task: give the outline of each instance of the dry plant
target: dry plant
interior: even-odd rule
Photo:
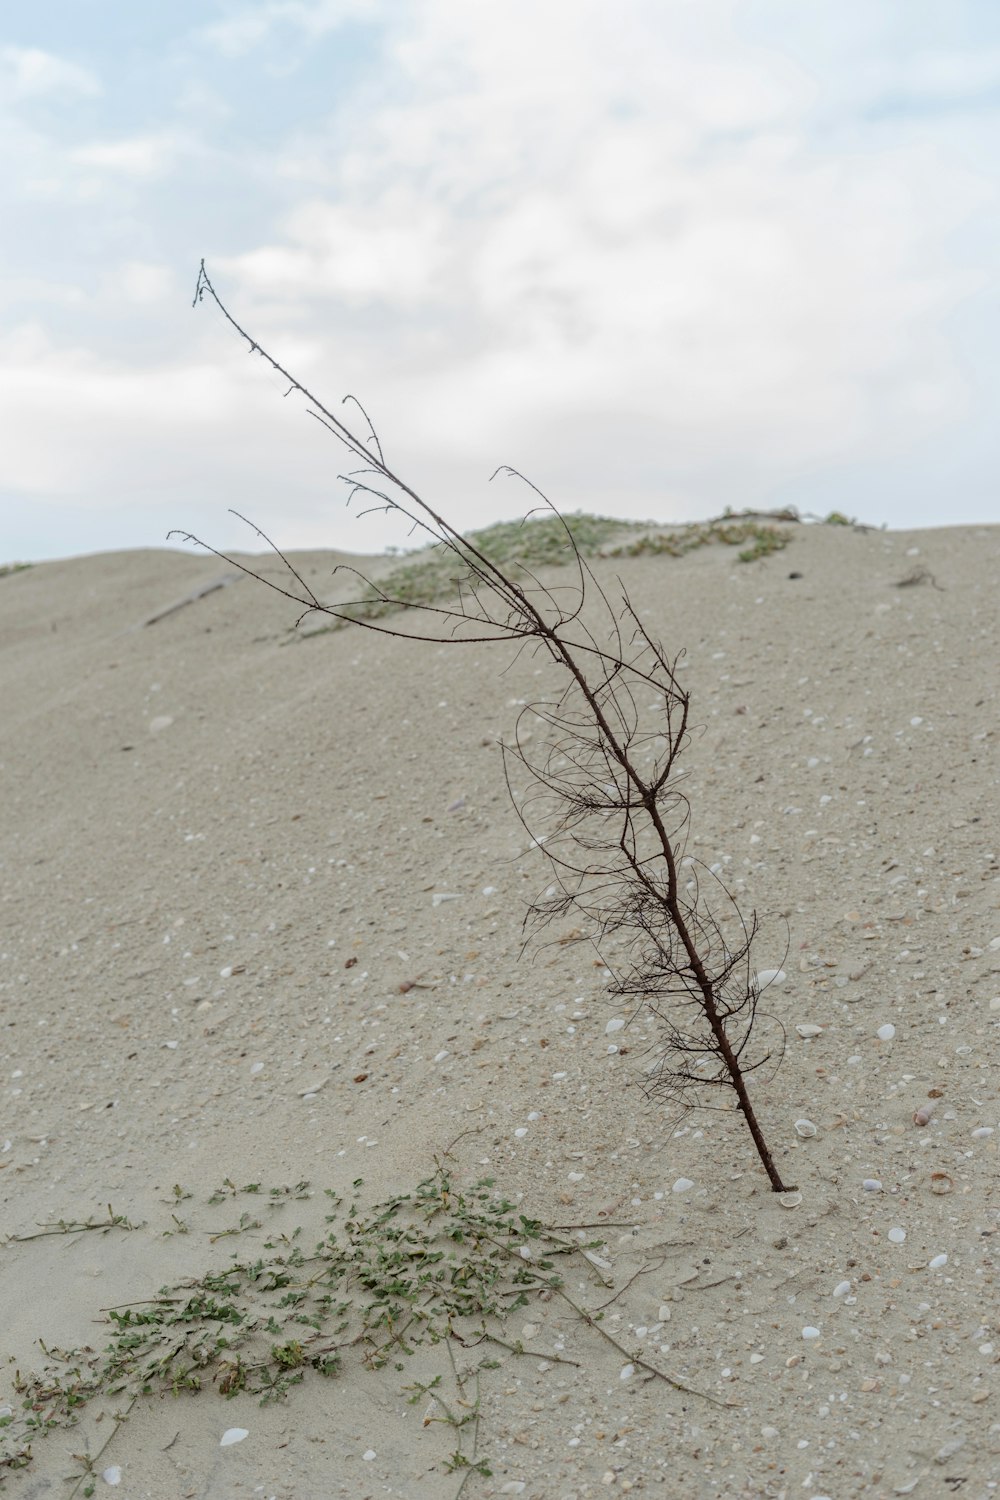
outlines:
[[[545,587],[523,563],[501,565],[443,518],[389,467],[375,429],[355,397],[345,397],[362,415],[368,434],[360,438],[232,319],[201,264],[194,304],[208,296],[246,344],[306,399],[309,414],[333,434],[359,463],[343,477],[351,501],[405,516],[416,532],[449,553],[455,565],[454,603],[433,604],[396,599],[358,574],[363,589],[405,611],[401,625],[355,615],[357,626],[405,639],[455,644],[497,641],[528,649],[553,669],[553,694],[522,709],[512,741],[502,747],[508,787],[525,828],[548,862],[552,883],[527,914],[534,926],[571,914],[613,975],[609,992],[649,1009],[659,1021],[658,1053],[645,1083],[649,1095],[703,1108],[721,1092],[740,1109],[774,1191],[786,1192],[747,1089],[750,1076],[780,1059],[781,1048],[758,1047],[755,1035],[762,986],[750,959],[758,928],[756,916],[743,917],[720,879],[684,853],[690,814],[677,763],[689,739],[689,696],[678,677],[678,664],[649,633],[625,591],[615,606],[578,550],[569,527],[564,531],[575,580],[570,587]],[[283,582],[264,577],[211,547],[211,551],[302,607],[303,615],[351,616],[352,604],[326,605],[267,535],[252,527],[289,569]],[[529,484],[543,510],[558,515],[542,494]],[[527,730],[541,721],[547,731],[537,739]]]

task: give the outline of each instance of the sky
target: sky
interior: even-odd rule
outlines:
[[[261,545],[228,511],[237,508],[282,546],[375,551],[409,542],[402,524],[347,507],[343,450],[207,302],[191,307],[201,257],[232,316],[330,408],[350,392],[366,405],[391,466],[462,531],[524,513],[534,498],[518,481],[490,477],[500,464],[519,469],[560,508],[671,523],[748,507],[840,512],[895,529],[999,521],[1000,7],[992,0],[620,0],[196,0],[43,0],[3,10],[0,57],[0,562],[163,545],[176,527],[225,550]]]

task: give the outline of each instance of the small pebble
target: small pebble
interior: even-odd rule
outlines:
[[[971,1132],[972,1138],[977,1140],[989,1138],[994,1132],[994,1127],[978,1127]]]
[[[694,1186],[693,1180],[684,1177],[680,1177],[672,1184],[672,1191],[679,1194],[687,1191]]]
[[[116,1487],[121,1483],[123,1469],[118,1465],[111,1465],[102,1472],[102,1478],[109,1486]]]
[[[864,1190],[868,1192],[882,1192],[882,1182],[876,1179],[866,1178],[862,1184]]]
[[[528,1132],[527,1127],[520,1127],[514,1130],[514,1136],[519,1139],[527,1136]]]
[[[892,1227],[888,1232],[888,1240],[894,1244],[903,1244],[906,1238],[906,1231],[900,1227]]]
[[[363,1453],[362,1457],[364,1461],[371,1461],[375,1459],[377,1455],[375,1450],[369,1448]]]
[[[786,977],[785,971],[778,969],[764,969],[757,972],[755,976],[758,984],[762,989],[772,984],[779,984],[783,983]]]
[[[932,1258],[928,1263],[928,1269],[934,1270],[939,1269],[946,1265],[948,1261],[948,1254],[942,1253]]]
[[[802,1039],[810,1039],[821,1034],[824,1027],[811,1023],[796,1024],[795,1030]]]
[[[890,1023],[886,1023],[878,1028],[877,1035],[880,1040],[885,1041],[890,1041],[896,1036],[896,1028]]]
[[[611,1035],[617,1033],[625,1027],[625,1019],[617,1018],[609,1021],[605,1028],[606,1035]]]
[[[239,1443],[246,1439],[249,1435],[249,1431],[246,1429],[235,1427],[225,1431],[220,1441],[220,1446],[225,1447]]]
[[[821,1330],[814,1326],[808,1325],[802,1329],[802,1338],[806,1340],[813,1340],[821,1337]]]
[[[619,1377],[621,1381],[627,1381],[635,1374],[635,1368],[634,1364],[630,1363],[622,1367]]]

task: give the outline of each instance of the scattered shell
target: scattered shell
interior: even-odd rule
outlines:
[[[837,1284],[833,1291],[832,1295],[835,1299],[839,1299],[847,1295],[851,1289],[851,1283],[847,1279]]]
[[[377,1455],[375,1450],[368,1448],[362,1455],[363,1461],[371,1461],[375,1459]]]
[[[610,1035],[614,1034],[621,1030],[625,1027],[625,1019],[617,1018],[609,1021],[605,1028],[605,1034]]]
[[[933,1104],[927,1103],[916,1110],[913,1115],[913,1122],[916,1126],[923,1127],[929,1124],[933,1114]]]
[[[635,1374],[635,1366],[631,1363],[627,1363],[620,1371],[619,1377],[621,1381],[627,1381]]]
[[[878,1192],[882,1191],[882,1185],[881,1181],[876,1179],[866,1178],[862,1184],[863,1189],[868,1192]]]
[[[971,1132],[972,1138],[977,1140],[989,1138],[994,1132],[994,1128],[988,1126],[984,1127],[977,1127]]]
[[[806,1340],[812,1340],[821,1337],[821,1330],[814,1326],[808,1325],[802,1329],[802,1338]]]
[[[786,1209],[792,1209],[800,1206],[803,1200],[801,1191],[790,1191],[779,1195],[779,1204]]]
[[[948,1256],[945,1252],[932,1258],[928,1263],[928,1269],[933,1270],[940,1269],[948,1263]]]
[[[116,1487],[121,1483],[123,1469],[118,1465],[111,1465],[102,1472],[102,1478],[109,1486]]]
[[[817,1126],[810,1120],[806,1118],[801,1118],[795,1121],[794,1127],[798,1135],[803,1138],[807,1138],[814,1137],[817,1133]]]
[[[821,1026],[811,1023],[796,1024],[795,1030],[801,1039],[809,1039],[821,1034],[824,1028]]]
[[[900,1227],[896,1226],[891,1228],[888,1232],[888,1239],[891,1243],[898,1244],[904,1243],[906,1236],[906,1231]]]
[[[455,893],[432,893],[432,906],[436,908],[444,903],[460,899],[459,895]]]
[[[945,1172],[938,1171],[930,1173],[930,1187],[932,1192],[939,1195],[951,1193],[954,1188],[953,1178]]]
[[[890,1041],[896,1036],[896,1029],[894,1025],[890,1023],[886,1023],[878,1028],[876,1035],[881,1041]]]
[[[755,978],[760,988],[762,989],[772,984],[780,984],[785,980],[786,976],[785,971],[778,969],[765,969],[756,972]]]
[[[515,1138],[521,1139],[527,1136],[528,1132],[527,1127],[518,1127],[514,1132]]]
[[[235,1427],[225,1431],[220,1441],[220,1447],[226,1447],[239,1443],[246,1439],[249,1435],[249,1431],[246,1429]]]
[[[298,1097],[303,1098],[307,1098],[314,1095],[329,1082],[329,1077],[325,1077],[312,1083],[307,1087],[298,1091]]]
[[[684,1177],[680,1177],[672,1184],[672,1191],[679,1194],[688,1190],[694,1186],[693,1180]]]

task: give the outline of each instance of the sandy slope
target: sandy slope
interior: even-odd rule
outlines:
[[[757,1097],[783,1170],[801,1189],[802,1205],[785,1209],[770,1192],[737,1115],[712,1113],[674,1123],[637,1088],[652,1027],[642,1016],[611,1045],[601,971],[584,948],[556,946],[518,961],[524,901],[546,878],[508,804],[495,743],[535,685],[533,664],[490,647],[425,648],[350,630],[288,645],[292,608],[246,580],[144,626],[142,621],[227,570],[216,560],[158,551],[73,559],[0,579],[2,1097],[0,1183],[6,1236],[115,1208],[145,1229],[8,1241],[0,1250],[5,1308],[0,1399],[17,1408],[12,1371],[40,1364],[38,1344],[101,1343],[98,1312],[205,1269],[216,1220],[204,1197],[224,1178],[343,1189],[360,1175],[374,1196],[410,1190],[449,1142],[458,1181],[490,1174],[529,1211],[554,1223],[603,1223],[612,1289],[574,1270],[573,1291],[620,1341],[706,1395],[688,1395],[641,1372],[621,1379],[622,1356],[555,1300],[525,1309],[529,1346],[579,1363],[506,1355],[484,1383],[480,1447],[494,1474],[467,1478],[465,1498],[517,1493],[540,1500],[631,1492],[666,1496],[992,1496],[1000,1483],[998,1355],[1000,936],[997,805],[1000,529],[872,533],[801,527],[787,552],[745,567],[727,549],[617,565],[652,630],[686,653],[697,736],[687,755],[696,855],[723,867],[768,929],[760,956],[789,975],[770,999],[790,1038],[781,1072]],[[308,1383],[277,1407],[206,1395],[138,1408],[100,1461],[121,1466],[123,1497],[452,1497],[462,1478],[443,1469],[455,1438],[400,1394],[408,1377],[388,1370]],[[34,1466],[6,1480],[11,1495],[65,1495],[72,1455],[106,1434],[86,1424],[36,1442]],[[172,1184],[191,1190],[190,1233],[170,1235]],[[322,589],[335,557],[299,559]],[[250,1438],[221,1450],[222,1430],[237,1424]],[[954,1191],[932,1193],[931,1172],[949,1173]],[[936,581],[895,587],[919,566]],[[933,1090],[931,1124],[911,1123]]]

